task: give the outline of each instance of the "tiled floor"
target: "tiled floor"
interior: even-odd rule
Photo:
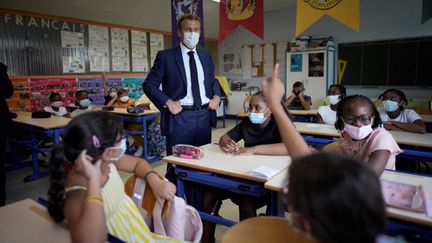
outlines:
[[[7,173],[7,198],[6,203],[10,203],[25,199],[26,198],[31,198],[36,200],[39,197],[47,198],[47,191],[49,187],[49,179],[48,177],[28,183],[23,182],[24,177],[32,173],[31,167],[20,169],[21,170],[12,171]],[[220,211],[220,215],[226,218],[238,221],[238,207],[229,200],[225,200]],[[226,128],[222,128],[220,120],[218,128],[213,129],[212,136],[212,142],[218,142],[220,137],[235,125],[235,120],[227,119]],[[166,166],[165,162],[159,161],[152,164],[154,168],[159,174],[164,175]],[[217,242],[220,242],[227,228],[219,225],[216,230],[215,236]],[[125,180],[129,176],[127,173],[120,173]],[[261,208],[258,213],[264,213],[266,208]],[[47,168],[41,168],[41,170],[47,170]]]

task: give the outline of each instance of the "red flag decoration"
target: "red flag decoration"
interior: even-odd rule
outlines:
[[[223,41],[230,33],[240,25],[244,27],[262,39],[263,39],[264,35],[263,10],[263,0],[220,0],[220,13],[219,36],[219,41]]]

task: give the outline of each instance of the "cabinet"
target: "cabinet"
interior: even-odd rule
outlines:
[[[242,112],[244,111],[244,107],[243,106],[245,98],[250,95],[250,91],[248,90],[244,91],[233,91],[231,92],[227,108],[226,113],[228,115],[236,115],[240,112]]]
[[[329,85],[336,83],[336,79],[335,50],[333,46],[329,46],[325,47],[308,49],[304,51],[299,51],[287,52],[286,58],[286,91],[285,98],[291,95],[292,87],[295,82],[299,81],[304,84],[305,94],[311,97],[312,101],[311,109],[316,109],[320,106],[321,102],[327,95],[327,90]]]

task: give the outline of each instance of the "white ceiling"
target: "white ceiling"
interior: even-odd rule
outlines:
[[[162,31],[171,32],[171,11],[170,6],[171,0],[76,0],[72,1],[68,0],[2,0],[0,3],[0,8],[5,8],[40,13],[49,15],[62,16],[86,20],[90,20],[115,24],[152,29]],[[204,24],[206,37],[213,38],[217,38],[218,34],[219,20],[219,4],[211,0],[203,0],[204,12]],[[264,12],[278,11],[290,8],[296,6],[296,0],[264,0]]]

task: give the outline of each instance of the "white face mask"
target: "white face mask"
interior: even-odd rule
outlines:
[[[120,98],[120,101],[124,103],[125,103],[129,100],[129,96],[124,96]]]
[[[183,32],[183,43],[187,48],[191,50],[195,48],[199,41],[200,35],[199,33],[195,32]]]
[[[326,97],[328,98],[327,99],[331,105],[336,105],[340,100],[340,95],[330,95]]]
[[[352,139],[357,140],[361,140],[367,137],[373,130],[372,126],[373,122],[373,119],[372,119],[370,124],[368,125],[364,125],[360,127],[358,127],[344,123],[344,132],[346,132]]]
[[[63,106],[63,102],[61,101],[54,101],[56,102],[52,102],[52,106],[55,107],[57,107],[58,108]]]
[[[114,147],[110,147],[106,149],[109,150],[121,149],[121,152],[119,156],[115,157],[111,157],[110,160],[113,161],[117,161],[121,158],[122,158],[125,153],[127,150],[127,138],[123,138],[120,143],[120,146]]]
[[[114,97],[118,94],[116,92],[112,92],[108,95],[111,97]]]

